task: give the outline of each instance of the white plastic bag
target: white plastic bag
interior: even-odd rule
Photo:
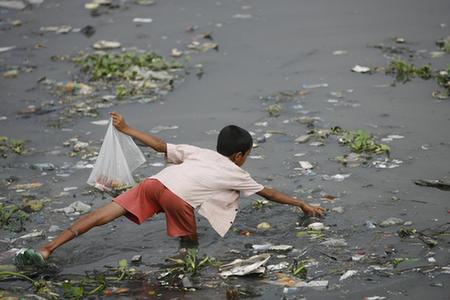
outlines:
[[[119,189],[136,184],[131,174],[133,171],[145,162],[145,157],[130,136],[122,133],[115,128],[111,121],[107,130],[106,134],[94,167],[88,179],[87,183],[103,191],[108,191]]]

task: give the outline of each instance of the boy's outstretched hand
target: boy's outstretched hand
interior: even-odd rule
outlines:
[[[122,132],[126,130],[128,127],[128,126],[125,121],[125,120],[122,115],[116,112],[111,112],[110,114],[112,118],[114,127],[118,130]]]
[[[325,213],[325,209],[321,207],[317,206],[313,206],[306,203],[305,203],[303,207],[301,208],[305,215],[315,217],[322,217]]]

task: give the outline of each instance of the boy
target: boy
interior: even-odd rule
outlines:
[[[239,127],[232,125],[223,128],[218,136],[217,147],[217,152],[188,145],[177,145],[169,144],[155,136],[144,133],[128,126],[121,114],[111,113],[114,126],[120,131],[139,140],[148,146],[159,152],[165,153],[167,162],[174,164],[167,167],[154,176],[146,179],[135,187],[115,198],[112,202],[81,217],[72,225],[53,240],[44,246],[39,251],[26,254],[33,256],[35,260],[43,262],[57,248],[94,227],[106,224],[123,215],[139,225],[156,213],[164,212],[166,216],[167,232],[168,236],[179,237],[188,241],[197,242],[197,231],[194,213],[194,207],[202,215],[207,218],[212,227],[223,237],[231,226],[238,210],[240,192],[247,197],[255,193],[271,201],[300,207],[306,215],[321,216],[325,213],[323,208],[309,205],[301,200],[297,200],[274,189],[262,186],[254,181],[241,167],[245,162],[251,150],[253,143],[251,135],[245,130]]]

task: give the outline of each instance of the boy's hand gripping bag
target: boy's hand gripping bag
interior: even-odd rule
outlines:
[[[132,176],[133,171],[146,161],[144,156],[138,147],[134,142],[131,137],[117,130],[113,125],[111,120],[105,136],[98,156],[94,167],[87,182],[90,185],[94,186],[100,190],[105,191],[117,190],[125,187],[134,185],[135,182]]]

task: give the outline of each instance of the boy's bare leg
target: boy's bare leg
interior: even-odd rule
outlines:
[[[92,228],[96,226],[100,226],[106,224],[119,217],[125,214],[127,212],[121,206],[114,202],[108,204],[93,211],[88,214],[82,216],[73,223],[69,228],[65,230],[54,239],[44,246],[39,250],[44,259],[48,258],[54,250],[71,240],[77,236],[82,234],[88,231]]]

